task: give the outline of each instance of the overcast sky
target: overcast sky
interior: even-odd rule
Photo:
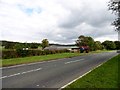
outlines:
[[[24,42],[41,42],[42,39],[47,38],[50,42],[51,43],[59,43],[66,44],[75,43],[75,40],[81,35],[90,36],[94,38],[96,40],[102,41],[106,40],[110,40],[114,41],[117,40],[118,36],[117,37],[117,32],[114,31],[114,27],[110,25],[112,24],[111,23],[115,18],[115,16],[110,12],[112,11],[108,11],[108,7],[107,5],[109,1],[110,0],[0,0],[0,34],[1,32],[0,39],[2,40],[6,40]]]

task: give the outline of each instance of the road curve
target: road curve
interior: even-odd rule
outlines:
[[[83,56],[77,56],[77,57],[61,59],[57,60],[42,62],[31,64],[26,65],[18,66],[7,68],[3,68],[2,71],[2,77],[0,77],[0,78],[2,81],[2,88],[60,88],[66,84],[70,82],[80,76],[92,69],[104,62],[108,60],[118,54],[115,52],[104,52],[106,53],[101,53],[89,55]]]

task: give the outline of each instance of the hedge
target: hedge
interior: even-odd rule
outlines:
[[[37,50],[23,50],[15,51],[17,50],[6,51],[2,51],[2,58],[5,59],[15,58],[22,57],[31,56],[35,56],[46,55],[51,54],[62,53],[69,52],[69,51],[65,49],[63,50],[50,50],[52,51],[48,50],[43,50],[45,51]]]

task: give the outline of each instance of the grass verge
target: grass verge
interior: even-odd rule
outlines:
[[[53,54],[50,55],[36,56],[25,57],[19,58],[6,59],[2,59],[2,62],[0,59],[0,63],[3,63],[1,64],[0,65],[0,67],[3,66],[1,67],[10,66],[22,64],[30,63],[42,61],[52,60],[57,59],[66,58],[78,56],[82,55],[86,55],[96,53],[108,52],[110,51],[104,50],[98,50],[100,51],[95,51],[88,53],[67,53]]]
[[[101,66],[95,69],[91,72],[83,77],[79,79],[75,82],[65,88],[66,89],[70,89],[72,90],[72,88],[118,88],[119,83],[118,78],[118,63],[120,63],[120,54],[118,55],[115,57],[114,57],[105,63]]]
[[[48,55],[39,56],[35,56],[20,58],[16,58],[8,59],[4,59],[3,58],[2,63],[3,68],[5,66],[9,66],[21,64],[29,63],[43,61],[51,60],[55,59],[66,58],[77,56],[83,55],[84,54],[76,53],[62,53],[58,54],[54,54]]]
[[[117,50],[97,50],[95,51],[91,51],[91,53],[97,53],[108,52],[112,52]]]

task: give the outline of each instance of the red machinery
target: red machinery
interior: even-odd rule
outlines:
[[[80,52],[83,53],[85,51],[87,54],[89,51],[89,46],[81,46],[80,48]]]

